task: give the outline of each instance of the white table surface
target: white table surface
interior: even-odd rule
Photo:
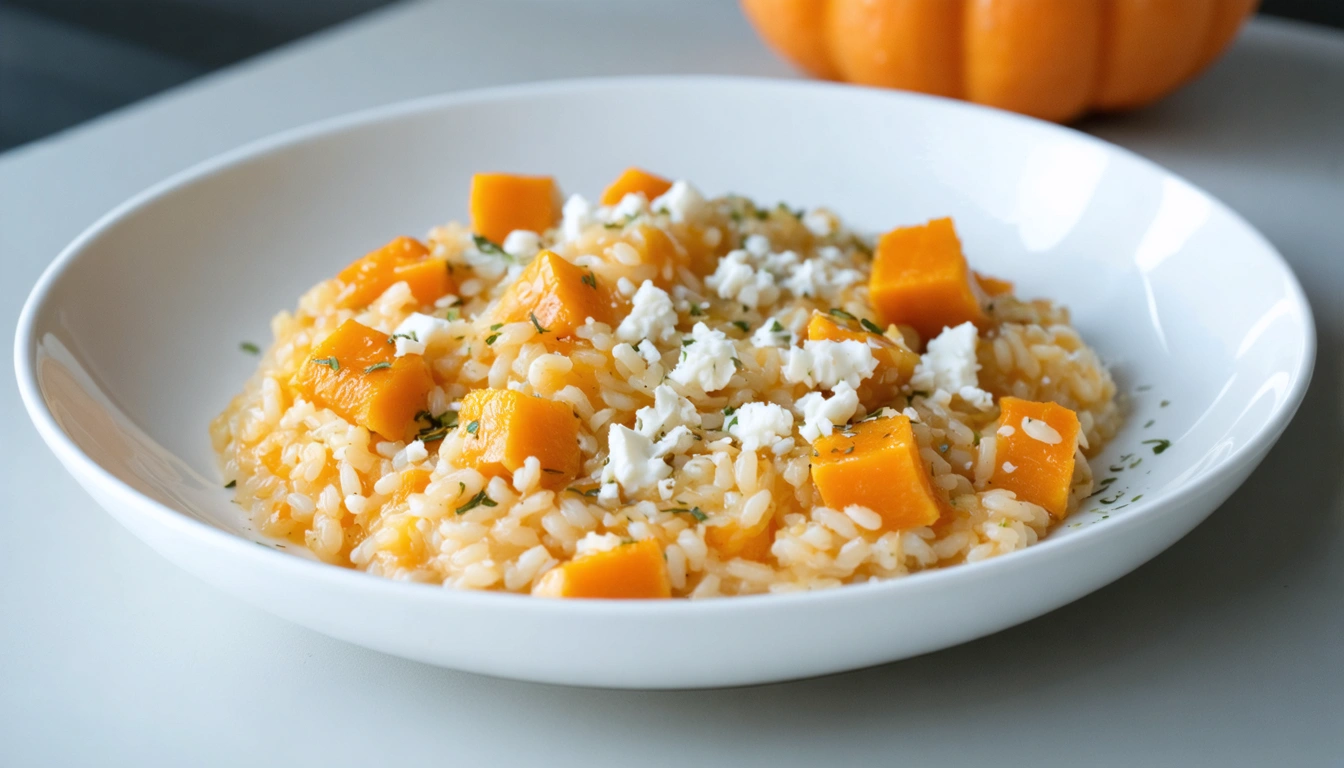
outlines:
[[[964,646],[879,668],[809,681],[736,690],[658,693],[583,690],[515,683],[427,667],[346,645],[288,624],[215,591],[171,566],[114,523],[61,469],[27,422],[10,376],[0,377],[0,465],[8,492],[2,511],[9,545],[0,561],[0,765],[468,765],[975,764],[999,756],[1023,765],[1344,765],[1344,310],[1344,34],[1258,20],[1211,73],[1162,105],[1138,115],[1091,120],[1081,127],[1161,162],[1221,197],[1266,233],[1292,263],[1312,299],[1321,339],[1315,378],[1298,418],[1246,486],[1192,534],[1134,574],[1046,617]],[[21,302],[41,270],[67,242],[113,204],[172,172],[258,136],[346,111],[447,90],[537,79],[617,73],[709,72],[788,75],[752,36],[731,2],[457,1],[399,6],[209,77],[45,141],[0,156],[0,337],[10,339]]]

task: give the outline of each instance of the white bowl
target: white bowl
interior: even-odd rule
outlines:
[[[642,78],[545,84],[446,96],[375,110],[267,139],[187,171],[118,207],[71,244],[42,276],[24,309],[16,339],[16,369],[25,405],[46,442],[81,484],[122,523],[170,560],[216,586],[303,626],[377,650],[448,667],[520,679],[598,686],[678,688],[756,683],[834,672],[899,659],[973,639],[1045,613],[1115,580],[1173,543],[1222,503],[1262,459],[1298,408],[1312,369],[1316,341],[1308,304],[1295,278],[1274,249],[1243,220],[1199,189],[1124,150],[1064,128],[959,102],[825,84],[709,78]],[[1076,324],[1110,364],[1130,403],[1127,423],[1098,464],[1124,463],[1108,505],[1099,497],[1035,547],[990,561],[824,592],[705,601],[555,601],[391,582],[260,546],[218,480],[206,427],[256,365],[238,343],[269,340],[268,319],[310,286],[393,234],[416,233],[465,213],[468,176],[479,169],[554,173],[569,190],[590,194],[630,163],[691,180],[708,193],[739,192],[768,201],[827,205],[872,232],[945,214],[954,216],[973,265],[1073,307]],[[1152,451],[1159,437],[1173,442],[1160,456]]]

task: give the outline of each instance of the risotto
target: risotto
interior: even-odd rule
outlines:
[[[394,579],[558,597],[710,597],[826,588],[981,560],[1033,545],[1094,491],[1089,461],[1120,426],[1114,382],[1058,304],[1017,298],[1011,282],[971,271],[949,218],[899,227],[874,239],[852,230],[832,210],[765,207],[737,195],[706,199],[693,185],[629,168],[593,203],[576,194],[564,199],[551,178],[481,173],[472,179],[470,225],[446,224],[419,240],[401,236],[312,288],[272,322],[274,338],[254,375],[210,428],[226,482],[261,534],[301,545],[327,562]]]

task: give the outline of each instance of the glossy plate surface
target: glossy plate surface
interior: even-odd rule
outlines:
[[[1233,212],[1181,179],[1121,149],[1068,129],[966,104],[909,94],[812,83],[681,77],[575,81],[453,95],[384,108],[284,134],[226,155],[164,182],[108,214],[62,253],[33,290],[17,329],[15,359],[21,394],[43,438],[79,482],[121,522],[169,559],[214,585],[301,625],[378,650],[454,668],[528,680],[620,687],[694,687],[754,683],[827,673],[899,659],[979,637],[1050,611],[1123,575],[1170,545],[1215,509],[1258,464],[1295,412],[1310,378],[1316,345],[1310,310],[1294,276],[1270,244]],[[390,582],[263,547],[220,485],[205,429],[256,365],[238,343],[269,340],[268,320],[310,286],[396,233],[417,234],[465,213],[469,174],[483,169],[546,173],[589,197],[631,163],[690,180],[708,194],[742,193],[766,202],[830,206],[858,228],[875,231],[952,214],[974,267],[1016,281],[1020,294],[1053,298],[1071,307],[1075,323],[1108,362],[1128,403],[1127,424],[1097,464],[1115,483],[1035,547],[987,562],[812,594],[669,602],[552,601]]]

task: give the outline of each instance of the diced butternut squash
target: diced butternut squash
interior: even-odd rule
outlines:
[[[362,426],[387,439],[398,440],[409,437],[415,428],[415,414],[425,408],[428,395],[434,383],[426,363],[419,354],[394,357],[396,346],[389,341],[388,335],[348,319],[317,346],[295,376],[293,384],[316,404],[330,409],[350,422]]]
[[[903,339],[898,342],[870,328],[842,315],[814,312],[807,326],[808,339],[814,341],[822,340],[837,341],[857,341],[868,345],[879,365],[872,378],[865,380],[860,389],[860,398],[869,410],[889,402],[903,385],[909,381],[920,361],[920,356],[906,347]]]
[[[590,271],[582,269],[550,251],[542,251],[508,288],[493,311],[493,319],[499,323],[532,322],[540,336],[550,334],[550,339],[570,337],[590,317],[602,322],[611,322],[613,315],[610,295]]]
[[[991,486],[1013,491],[1019,499],[1040,505],[1057,519],[1066,518],[1080,430],[1080,423],[1075,412],[1053,402],[1041,403],[1004,396],[1000,401],[1001,417],[995,439],[995,469],[990,481]]]
[[[993,297],[1012,293],[1015,287],[1013,282],[1005,280],[978,272],[974,272],[975,281],[980,289],[986,296]]]
[[[355,261],[339,273],[337,279],[343,284],[338,300],[342,307],[362,307],[372,302],[395,283],[405,281],[413,295],[422,306],[457,291],[447,260],[431,258],[427,247],[415,239],[403,236]]]
[[[744,527],[733,520],[720,525],[706,527],[704,537],[706,542],[718,555],[722,561],[738,557],[759,562],[767,560],[774,540],[775,528],[773,517],[766,515],[756,526]]]
[[[839,510],[853,504],[869,508],[881,516],[887,529],[898,530],[931,525],[939,519],[944,505],[932,486],[928,470],[920,456],[909,419],[902,414],[858,423],[847,431],[838,430],[813,442],[812,477],[826,506]]]
[[[541,485],[551,489],[563,487],[579,473],[581,458],[578,442],[579,421],[569,405],[505,389],[477,389],[466,394],[458,415],[458,432],[462,440],[462,463],[488,475],[509,475],[521,468],[528,457],[537,457],[542,468]]]
[[[954,327],[968,321],[984,326],[988,320],[982,308],[979,286],[973,282],[951,219],[945,218],[931,221],[924,225],[893,229],[879,239],[870,279],[870,300],[884,324],[907,324],[914,327],[924,340],[935,338],[945,327]]]
[[[526,230],[541,233],[552,227],[559,218],[561,208],[560,193],[553,179],[548,176],[532,176],[498,173],[478,173],[472,177],[469,205],[472,231],[499,245],[513,230]]]
[[[567,598],[642,599],[670,598],[671,586],[662,549],[655,539],[644,539],[639,541],[624,543],[610,550],[595,552],[580,556],[546,573],[532,591],[536,595]]]
[[[617,205],[627,194],[642,193],[650,202],[662,195],[671,188],[673,182],[656,175],[635,167],[630,167],[625,170],[614,182],[605,189],[600,199],[601,205]]]

